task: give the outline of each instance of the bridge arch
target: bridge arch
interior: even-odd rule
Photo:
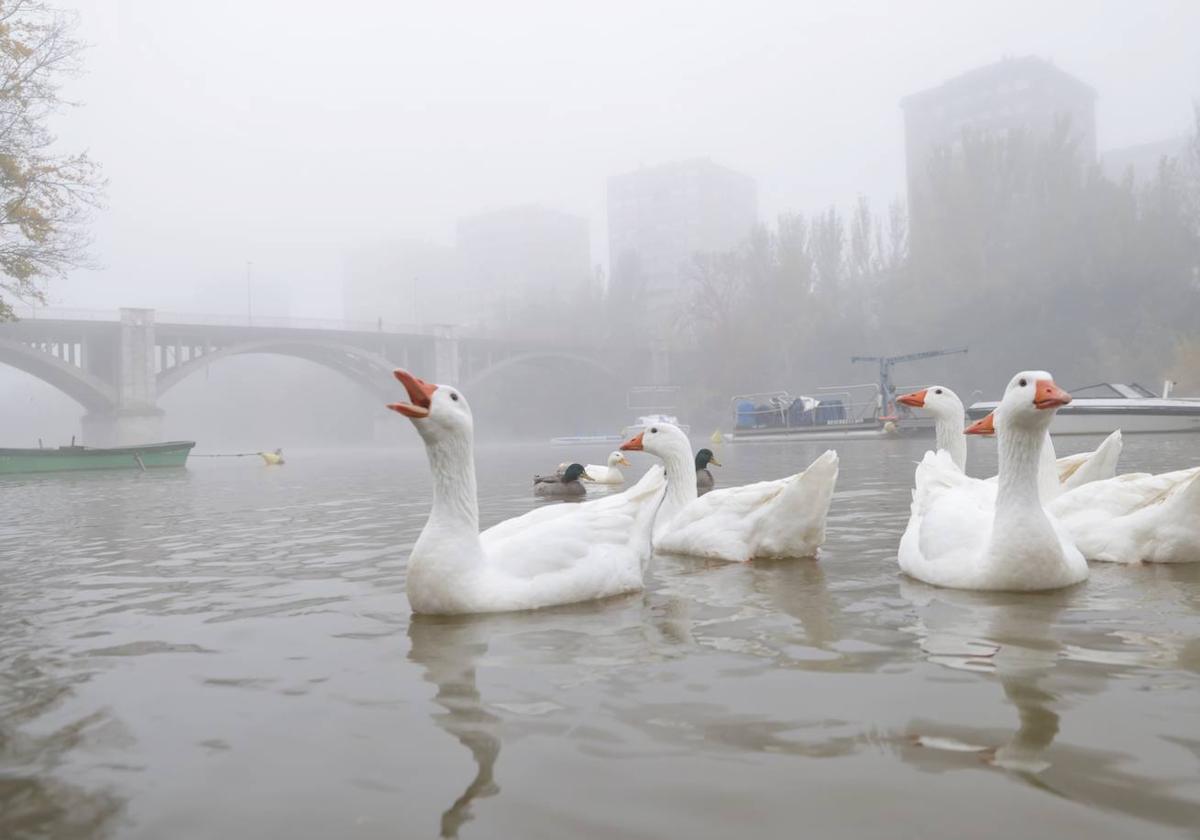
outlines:
[[[472,372],[461,386],[467,393],[474,387],[511,368],[548,361],[564,361],[592,369],[615,383],[619,383],[623,380],[618,373],[609,367],[593,358],[579,354],[556,351],[534,351],[511,356],[498,361],[478,371]]]
[[[111,410],[118,402],[114,388],[80,368],[50,354],[17,341],[0,338],[0,363],[19,369],[49,384],[73,399],[90,412],[102,412]]]
[[[280,355],[308,360],[339,373],[377,395],[387,395],[392,382],[391,373],[395,366],[383,356],[358,346],[336,341],[315,340],[307,338],[302,340],[268,339],[236,344],[221,348],[160,372],[157,377],[157,392],[160,396],[186,378],[221,359],[239,355],[258,354]]]

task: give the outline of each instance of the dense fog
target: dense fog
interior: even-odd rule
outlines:
[[[434,334],[455,339],[457,370],[483,438],[615,433],[641,413],[664,409],[705,434],[730,425],[732,398],[743,393],[860,386],[854,398],[870,402],[879,367],[850,358],[964,348],[969,351],[896,366],[896,386],[943,382],[974,398],[994,397],[1015,369],[1046,368],[1068,389],[1106,380],[1200,395],[1200,15],[1195,2],[1007,3],[818,4],[620,3],[596,7],[534,2],[420,6],[359,0],[336,5],[268,0],[200,4],[61,2],[80,52],[50,117],[54,150],[87,154],[103,172],[102,198],[80,230],[88,241],[79,261],[32,277],[42,301],[3,285],[0,294],[21,321],[117,319],[119,307],[152,308],[160,339],[169,324],[213,324],[193,345],[226,350],[155,397],[166,437],[196,440],[207,451],[303,446],[416,445],[404,422],[382,406],[400,388],[387,378],[385,361],[433,378]],[[58,445],[80,435],[84,404],[11,354],[0,357],[0,446]],[[155,351],[156,374],[197,355],[178,339]]]

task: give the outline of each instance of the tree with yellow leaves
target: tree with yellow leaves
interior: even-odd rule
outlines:
[[[54,146],[56,139],[48,126],[49,117],[67,104],[60,96],[63,79],[80,72],[83,45],[73,37],[77,21],[74,15],[36,0],[0,0],[0,320],[13,318],[13,301],[43,302],[46,281],[86,262],[87,226],[91,210],[99,204],[103,184],[97,165],[84,153],[64,154]]]

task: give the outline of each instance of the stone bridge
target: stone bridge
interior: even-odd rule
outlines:
[[[260,319],[239,323],[233,318],[159,315],[149,309],[122,308],[116,313],[41,310],[36,318],[0,323],[0,363],[18,368],[66,393],[84,407],[83,440],[91,446],[109,446],[162,440],[162,414],[157,398],[188,376],[225,357],[257,352],[303,358],[332,369],[373,392],[385,402],[397,396],[389,371],[404,366],[434,381],[457,383],[467,390],[502,370],[519,365],[551,362],[572,364],[615,378],[595,348],[516,341],[472,334],[446,326],[404,327],[322,321]]]

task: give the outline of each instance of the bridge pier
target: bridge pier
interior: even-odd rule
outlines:
[[[120,446],[139,443],[159,442],[163,440],[162,423],[163,413],[157,406],[157,382],[154,317],[153,309],[121,308],[120,313],[120,328],[115,361],[116,406],[110,411],[89,413],[82,418],[82,434],[85,444],[96,446]]]
[[[119,411],[85,414],[81,419],[82,441],[89,446],[109,447],[158,442],[163,440],[163,411],[156,409],[152,411]]]

